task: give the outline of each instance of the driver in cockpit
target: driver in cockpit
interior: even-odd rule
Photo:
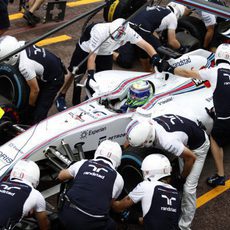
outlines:
[[[146,104],[153,95],[155,90],[154,87],[153,83],[150,82],[146,80],[139,80],[135,82],[130,86],[127,95],[128,96],[121,101],[115,103],[112,107],[115,110],[122,113],[133,111],[138,107],[140,107]]]

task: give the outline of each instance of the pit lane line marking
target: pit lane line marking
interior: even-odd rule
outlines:
[[[197,208],[198,208],[210,201],[227,190],[230,189],[230,180],[228,180],[225,182],[225,186],[218,186],[215,188],[209,191],[198,198],[197,199]]]
[[[57,36],[55,37],[49,38],[42,40],[37,43],[36,44],[36,45],[41,46],[49,45],[52,44],[60,42],[64,42],[65,41],[70,40],[73,38],[67,35],[59,35],[61,36]]]
[[[69,7],[73,7],[83,5],[89,4],[93,3],[102,2],[102,0],[81,0],[79,1],[80,0],[73,2],[69,2],[65,4]],[[20,13],[11,14],[9,15],[9,19],[12,20],[21,19],[23,16],[23,14],[19,12]]]

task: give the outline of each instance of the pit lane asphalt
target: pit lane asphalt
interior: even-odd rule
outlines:
[[[229,146],[225,150],[225,165],[226,175],[228,180],[226,186],[218,187],[213,189],[206,185],[206,178],[215,172],[215,167],[213,159],[210,153],[208,155],[199,182],[197,193],[198,200],[197,201],[197,211],[192,226],[192,230],[230,230],[230,189],[230,182],[229,178],[230,172],[230,156],[228,152],[230,151]],[[64,21],[60,22],[50,22],[45,24],[39,23],[36,27],[32,28],[26,25],[26,23],[21,14],[18,14],[18,1],[16,0],[13,4],[9,4],[8,7],[11,19],[11,26],[7,34],[14,36],[20,40],[25,40],[29,41],[48,32],[52,29],[73,18],[80,15],[85,12],[92,9],[103,2],[89,3],[89,1],[85,0],[80,1],[68,0],[68,4]],[[44,40],[41,44],[60,57],[67,66],[69,62],[77,40],[81,33],[82,26],[86,19],[81,19],[81,20],[50,36],[50,40]],[[91,21],[103,21],[102,12],[101,10]],[[70,89],[67,95],[67,101],[70,106],[71,103],[71,97],[72,89]],[[41,8],[35,13],[42,17],[45,13],[44,9]],[[129,224],[128,229],[142,229],[141,227]],[[58,112],[54,106],[50,110],[50,115]],[[131,70],[136,71],[141,70],[137,62],[137,65]],[[114,65],[114,69],[120,69],[118,66]],[[124,229],[124,226],[120,226],[119,229]]]

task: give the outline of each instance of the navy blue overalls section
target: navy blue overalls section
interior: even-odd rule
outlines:
[[[58,57],[47,50],[41,47],[39,47],[34,45],[26,48],[26,52],[29,59],[33,60],[39,63],[43,66],[44,70],[43,76],[37,76],[38,79],[44,82],[52,82],[56,84],[60,84],[60,82],[63,83],[64,79],[64,70],[63,65],[61,61]],[[55,79],[56,79],[56,81],[52,81]]]
[[[130,21],[138,25],[140,25],[140,27],[142,27],[146,30],[150,31],[151,33],[155,31],[159,27],[161,23],[163,18],[172,12],[170,10],[159,6],[155,6],[153,7],[148,7],[143,10],[132,19]]]
[[[213,94],[213,99],[216,115],[218,117],[229,117],[230,115],[230,105],[229,100],[226,100],[227,98],[229,99],[230,97],[230,70],[228,69],[220,68],[221,69],[218,69],[217,79],[218,77],[216,88]],[[224,100],[222,99],[225,98]]]
[[[107,215],[109,211],[111,203],[112,197],[112,193],[114,184],[117,174],[118,173],[107,164],[102,161],[89,160],[84,163],[79,170],[75,178],[72,186],[67,193],[67,195],[71,202],[84,211],[94,215]]]
[[[0,213],[0,227],[6,226],[10,218],[10,222],[15,223],[17,223],[22,217],[23,211],[23,207],[25,202],[32,190],[33,189],[29,186],[25,184],[16,182],[2,182],[0,185],[0,208],[1,206]]]
[[[154,190],[154,194],[152,200],[151,206],[147,214],[145,215],[144,220],[144,224],[145,230],[171,230],[175,229],[178,224],[179,217],[180,213],[180,202],[179,195],[177,191],[177,190],[165,187],[166,186],[157,185]]]
[[[188,137],[188,142],[187,144],[191,150],[196,149],[203,145],[205,141],[205,134],[204,132],[195,122],[183,117],[177,115],[171,114],[167,114],[155,118],[152,120],[154,120],[159,124],[168,132],[184,132]]]

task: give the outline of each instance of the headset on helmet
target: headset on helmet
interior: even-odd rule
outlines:
[[[128,125],[126,129],[126,135],[130,145],[134,147],[151,147],[155,139],[155,130],[153,125],[152,125],[147,121],[140,122],[137,120],[132,120]]]
[[[0,38],[0,58],[2,58],[10,53],[14,51],[20,47],[20,44],[17,39],[11,36],[2,36],[4,37]],[[10,57],[6,60],[4,62],[5,64],[14,65],[17,63],[19,57],[19,53],[17,53]]]
[[[120,145],[116,142],[114,142],[110,140],[106,140],[102,142],[101,143],[96,150],[94,155],[94,159],[99,158],[97,157],[102,157],[107,159],[111,161],[114,167],[117,168],[120,164],[121,163],[122,151]]]
[[[127,21],[125,24],[125,19],[121,18],[119,18],[110,23],[109,32],[112,39],[116,41],[120,40],[126,33],[128,28],[129,28],[129,24]]]
[[[224,43],[218,46],[216,51],[215,54],[215,61],[218,65],[218,62],[224,61],[229,63],[230,65],[230,44]]]
[[[183,16],[186,8],[184,5],[173,2],[169,2],[171,3],[167,4],[167,8],[168,8],[176,15],[177,19],[178,19]]]
[[[156,180],[158,180],[164,177],[172,175],[171,174],[171,169],[172,171],[171,165],[167,157],[161,154],[151,154],[146,157],[145,158],[142,163],[141,169],[143,173],[143,176],[145,180],[149,178]]]
[[[150,84],[147,80],[139,80],[135,82],[134,82],[129,89],[129,90],[126,103],[127,104],[129,108],[136,108],[142,106],[148,101],[149,97],[153,94],[153,90]]]
[[[40,170],[37,164],[34,162],[30,160],[19,160],[15,165],[12,170],[10,175],[10,179],[18,179],[23,181],[30,182],[35,189],[38,186],[40,177]]]

